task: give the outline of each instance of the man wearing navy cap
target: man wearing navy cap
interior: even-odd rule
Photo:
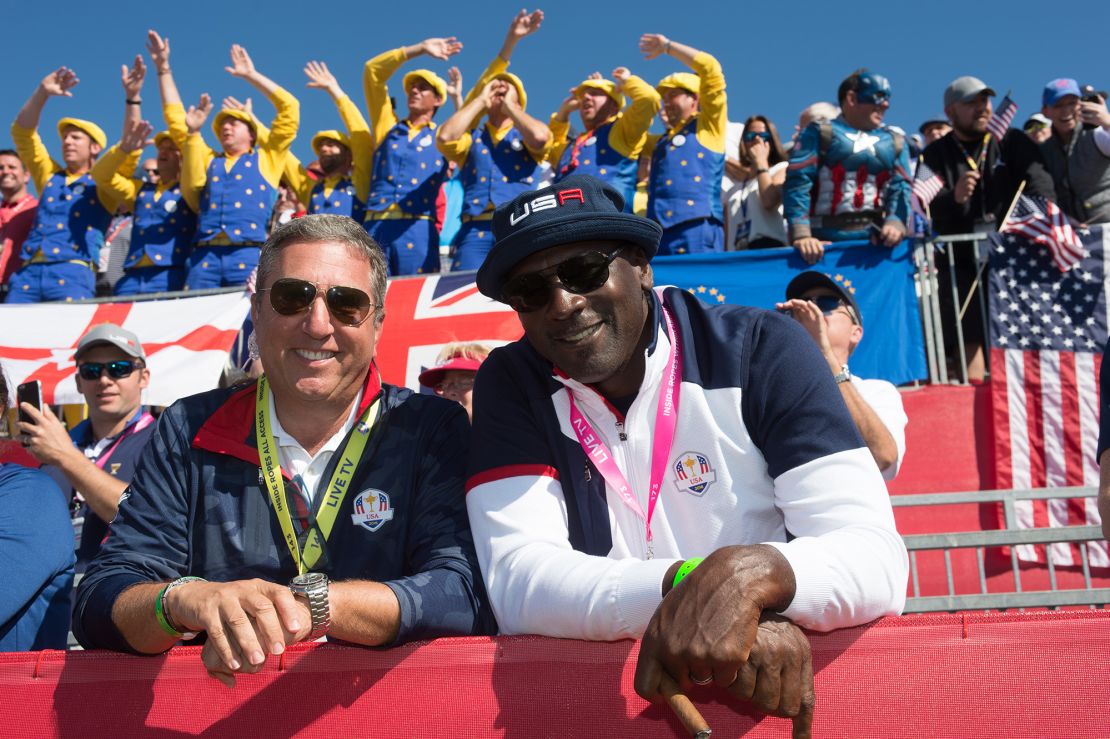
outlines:
[[[854,297],[855,287],[841,275],[830,276],[822,272],[806,271],[796,276],[787,286],[784,302],[776,304],[777,309],[790,315],[804,327],[819,348],[831,371],[853,419],[884,478],[889,481],[896,477],[905,453],[905,427],[908,422],[899,392],[893,384],[885,380],[860,378],[849,372],[849,358],[863,338],[862,314]]]
[[[805,729],[812,715],[812,671],[806,639],[792,624],[825,631],[900,612],[905,598],[907,560],[881,476],[859,435],[818,350],[798,325],[777,313],[730,305],[707,306],[682,289],[654,289],[651,263],[663,229],[653,221],[623,212],[624,201],[615,189],[590,176],[574,175],[551,187],[521,195],[497,210],[493,225],[497,240],[477,275],[479,291],[516,309],[526,336],[489,354],[477,376],[467,505],[488,592],[503,632],[605,640],[643,637],[636,677],[637,692],[656,702],[667,674],[683,688],[712,682],[765,711],[794,716]]]
[[[1110,223],[1110,116],[1105,99],[1095,92],[1084,96],[1075,79],[1062,78],[1048,82],[1042,94],[1042,114],[1051,121],[1051,137],[1039,146],[1054,180],[1059,207],[1079,224]]]
[[[885,113],[889,109],[892,90],[886,77],[866,69],[858,69],[841,82],[838,92],[838,102],[842,109],[841,115],[831,121],[816,120],[803,130],[791,152],[789,169],[784,186],[784,212],[791,242],[808,264],[815,264],[824,255],[824,244],[833,241],[868,239],[892,247],[904,238],[910,211],[909,159],[904,136],[884,126]]]

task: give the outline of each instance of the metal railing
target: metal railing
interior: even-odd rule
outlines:
[[[964,333],[961,317],[970,300],[978,301],[981,311],[984,362],[989,362],[988,342],[989,334],[987,287],[985,283],[987,254],[979,244],[987,239],[987,233],[940,235],[915,240],[914,249],[915,279],[927,355],[930,382],[944,384],[968,384],[969,376]],[[967,249],[974,250],[977,276],[966,294],[961,294],[957,282],[956,251]],[[953,326],[955,334],[955,378],[950,377],[944,335],[945,324]],[[937,267],[938,258],[945,260],[949,277],[942,285]],[[942,290],[951,296],[952,316],[942,309]]]
[[[1023,490],[1004,490],[891,496],[893,507],[932,506],[956,504],[1001,504],[1006,529],[902,536],[909,551],[912,594],[907,600],[904,613],[1080,605],[1096,606],[1110,603],[1110,587],[1093,587],[1088,542],[1104,540],[1101,527],[1088,525],[1030,529],[1018,527],[1017,502],[1097,497],[1097,490],[1094,486]],[[1023,590],[1017,546],[1025,545],[1045,545],[1058,543],[1077,544],[1084,588],[1058,589],[1056,563],[1050,546],[1045,547],[1045,565],[1049,581],[1049,590]],[[924,551],[943,551],[947,595],[922,597],[917,553]],[[986,552],[988,548],[1008,548],[1014,592],[987,593]],[[974,549],[980,593],[956,594],[952,551]]]

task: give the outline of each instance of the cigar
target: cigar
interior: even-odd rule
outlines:
[[[660,688],[670,707],[676,716],[693,739],[709,739],[712,732],[706,721],[688,697],[681,693],[678,686],[670,676],[664,673],[660,681]]]

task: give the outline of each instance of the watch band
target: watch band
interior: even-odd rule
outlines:
[[[834,379],[837,384],[841,384],[849,381],[853,378],[850,373],[848,365],[843,365],[841,371],[834,376]]]
[[[166,585],[159,593],[155,606],[156,616],[162,629],[168,634],[184,640],[190,640],[196,638],[197,632],[182,631],[173,619],[168,608],[167,599],[169,593],[174,589],[189,582],[204,581],[204,578],[193,576],[186,576],[177,579]]]
[[[314,640],[326,635],[330,627],[329,580],[323,573],[309,573],[293,578],[289,585],[290,589],[294,594],[304,596],[308,602],[311,618],[311,630],[309,638]]]

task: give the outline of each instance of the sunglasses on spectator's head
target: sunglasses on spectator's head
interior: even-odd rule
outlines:
[[[743,141],[749,143],[753,141],[757,138],[769,143],[772,139],[769,131],[757,132],[745,131],[742,136]]]
[[[353,287],[337,286],[330,286],[322,293],[327,307],[333,318],[347,326],[358,326],[365,322],[375,307],[366,292]],[[258,291],[270,293],[270,304],[278,314],[289,316],[308,310],[320,291],[320,286],[308,281],[292,278],[282,278],[274,282],[272,286]]]
[[[145,367],[141,362],[130,360],[118,360],[106,363],[95,363],[91,362],[78,364],[77,368],[80,376],[86,381],[98,381],[105,371],[111,379],[122,379],[128,377],[135,371]]]
[[[625,249],[624,244],[608,254],[593,251],[580,254],[545,269],[520,275],[508,281],[502,290],[502,298],[515,312],[522,313],[535,311],[545,306],[550,298],[551,276],[554,275],[562,289],[575,294],[585,294],[601,288],[609,280],[609,265]]]

